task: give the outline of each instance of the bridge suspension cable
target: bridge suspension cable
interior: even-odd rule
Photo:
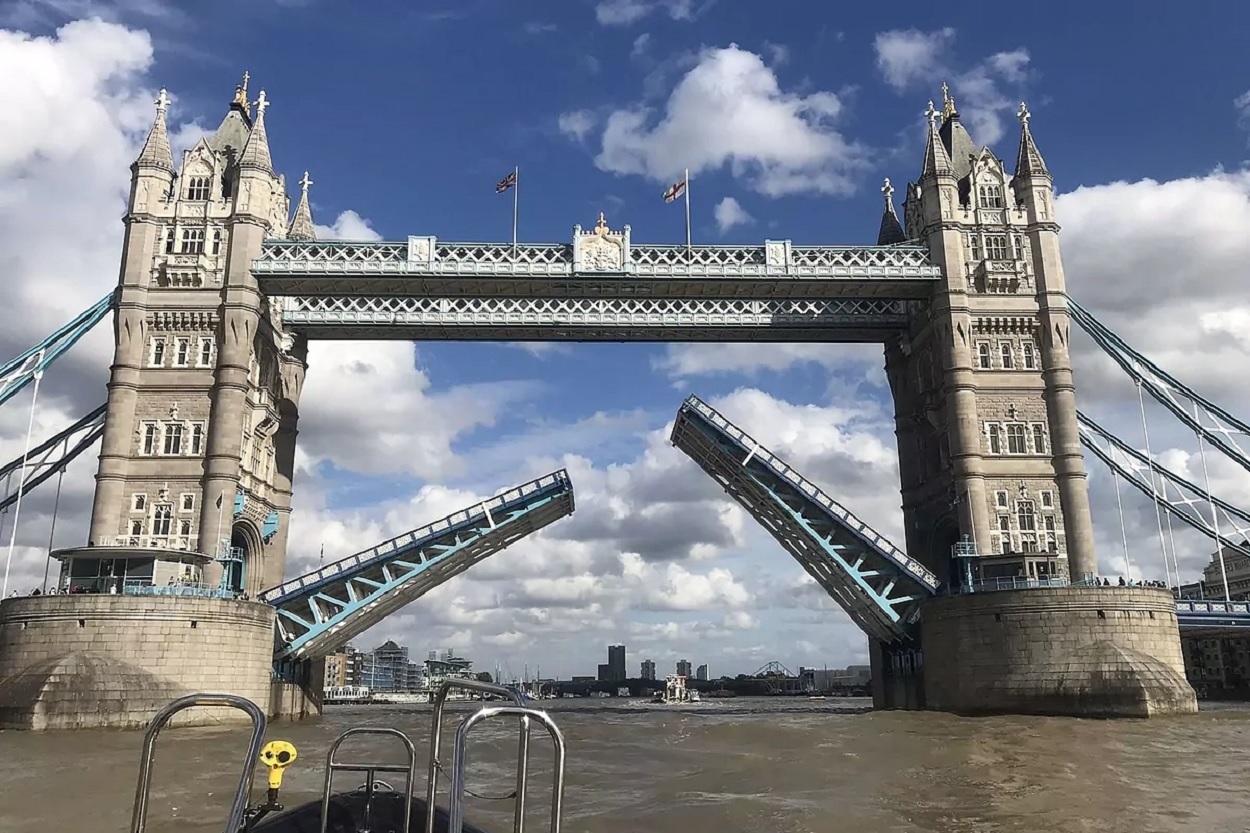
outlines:
[[[1209,401],[1138,352],[1069,297],[1070,316],[1136,383],[1198,435],[1250,472],[1250,453],[1238,443],[1237,437],[1243,437],[1242,442],[1250,443],[1250,425],[1240,420],[1225,409]]]
[[[1244,539],[1250,529],[1250,513],[1213,495],[1209,486],[1205,489],[1157,463],[1150,457],[1132,448],[1086,415],[1077,411],[1081,442],[1111,469],[1116,476],[1122,477],[1153,501],[1158,508],[1217,541],[1222,564],[1222,546],[1250,557],[1250,545]],[[1234,542],[1231,537],[1221,534],[1221,528],[1234,530],[1234,534],[1244,537],[1242,543]],[[1211,517],[1207,518],[1199,508],[1204,502],[1211,507]],[[1225,595],[1227,599],[1227,581],[1225,576]]]
[[[0,405],[10,399],[31,382],[61,355],[75,344],[114,308],[116,293],[111,292],[91,307],[33,347],[0,367]]]

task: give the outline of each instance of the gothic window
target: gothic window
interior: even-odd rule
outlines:
[[[1014,258],[1018,260],[1025,260],[1025,253],[1023,237],[1017,234],[1018,235],[1013,235],[1013,250]]]
[[[971,260],[976,262],[981,260],[981,253],[980,238],[978,234],[973,234],[971,240]]]
[[[130,536],[141,536],[143,533],[143,519],[132,519],[129,524],[129,532]]]
[[[165,254],[173,254],[175,250],[176,234],[173,226],[165,228],[164,248]]]
[[[200,228],[190,228],[182,230],[181,252],[185,254],[204,254],[205,234],[204,229]]]
[[[992,423],[988,425],[988,434],[989,450],[990,454],[1002,454],[1002,430],[1000,425],[996,423]]]
[[[200,337],[198,346],[199,350],[197,365],[199,367],[212,367],[213,349],[214,346],[213,339],[206,337]]]
[[[154,367],[160,367],[164,366],[165,353],[166,347],[166,340],[162,337],[157,337],[152,339],[151,344],[149,364]]]
[[[1007,237],[1004,235],[987,235],[985,238],[986,259],[991,260],[1008,260],[1008,254]]]
[[[179,521],[179,536],[186,538],[191,536],[192,523],[191,520],[187,519],[183,519]]]
[[[210,198],[211,184],[211,178],[207,177],[191,177],[188,181],[186,196],[187,201],[206,201]]]
[[[992,353],[991,346],[989,342],[982,341],[977,343],[978,359],[978,369],[987,370],[992,368]]]
[[[145,511],[147,507],[147,495],[143,493],[137,493],[132,496],[132,511],[137,512]]]
[[[1034,503],[1030,500],[1018,500],[1016,506],[1017,525],[1021,535],[1021,551],[1026,552],[1038,552],[1037,527],[1037,522]]]
[[[211,253],[212,255],[216,256],[220,254],[222,239],[222,233],[220,229],[214,229],[212,234]]]
[[[997,517],[998,525],[999,551],[1005,554],[1011,551],[1010,517],[1004,514]]]
[[[1024,369],[1031,370],[1037,369],[1036,349],[1034,344],[1031,339],[1026,338],[1022,344],[1022,362]]]
[[[194,510],[195,500],[195,495],[192,493],[185,493],[180,496],[180,512],[190,512]]]
[[[173,508],[171,504],[163,503],[155,506],[152,521],[152,535],[158,537],[166,537],[170,535],[172,520]]]
[[[1045,541],[1046,551],[1052,553],[1058,552],[1058,545],[1056,523],[1056,519],[1054,515],[1044,515],[1042,519],[1043,523],[1043,529],[1045,533]]]
[[[991,184],[979,186],[979,200],[980,208],[985,209],[999,209],[1003,208],[1003,194],[1000,186]]]
[[[1033,449],[1033,453],[1038,454],[1044,454],[1048,453],[1045,425],[1041,423],[1033,423],[1031,426],[1032,431]]]
[[[175,367],[185,367],[189,366],[190,352],[190,340],[186,338],[177,338],[175,344],[176,346],[174,364]]]
[[[160,432],[158,424],[154,423],[146,423],[144,427],[142,453],[149,456],[157,454],[159,447]]]
[[[1002,369],[1014,369],[1014,345],[1009,341],[1004,341],[999,343],[999,347],[1002,365]]]
[[[1021,423],[1006,423],[1007,449],[1007,453],[1012,454],[1027,454],[1027,449],[1025,431],[1025,426]]]
[[[1055,505],[1054,500],[1054,492],[1051,490],[1044,490],[1040,492],[1040,502],[1043,509],[1053,509]]]
[[[169,456],[174,456],[182,454],[183,448],[183,428],[182,423],[172,422],[166,424],[164,433],[163,454]]]
[[[1005,490],[999,490],[995,492],[995,507],[998,509],[1005,510],[1009,508],[1008,499],[1008,492]]]
[[[190,444],[189,454],[198,456],[204,454],[205,440],[205,428],[202,422],[191,423]]]

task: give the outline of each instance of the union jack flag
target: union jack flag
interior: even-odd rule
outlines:
[[[496,193],[503,193],[515,186],[517,183],[517,172],[515,171],[510,173],[496,185]]]
[[[664,201],[669,204],[682,196],[686,190],[687,184],[686,180],[684,179],[674,184],[664,192]]]

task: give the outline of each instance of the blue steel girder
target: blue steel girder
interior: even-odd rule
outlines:
[[[0,367],[0,405],[11,398],[40,374],[63,353],[75,344],[114,308],[116,291],[110,293],[65,325],[33,347]]]
[[[493,554],[574,511],[573,488],[566,470],[561,469],[337,562],[263,592],[259,598],[278,608],[275,659],[304,660],[326,655],[414,600]]]
[[[672,442],[706,471],[781,544],[868,635],[891,643],[910,636],[910,625],[916,620],[921,602],[935,594],[941,585],[933,573],[906,554],[697,397],[691,396],[680,409],[672,432]]]
[[[1250,629],[1250,602],[1239,601],[1181,600],[1176,602],[1177,622],[1186,635],[1199,635],[1207,630],[1213,632]]]

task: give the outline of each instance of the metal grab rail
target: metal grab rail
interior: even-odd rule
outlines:
[[[481,721],[501,716],[518,716],[527,728],[531,719],[543,725],[552,739],[554,751],[553,782],[550,833],[560,833],[565,764],[565,742],[561,732],[546,712],[517,706],[498,707],[485,707],[465,717],[458,728],[455,736],[453,750],[451,794],[449,802],[449,820],[448,833],[463,833],[466,754],[467,737],[471,729]]]
[[[443,714],[448,694],[454,689],[491,694],[510,698],[522,709],[525,704],[524,698],[518,691],[495,684],[468,679],[446,680],[439,687],[433,699],[433,711],[430,741],[430,758],[427,789],[427,813],[425,833],[435,833],[437,787],[441,764],[439,757],[441,745]],[[518,759],[514,814],[514,833],[523,833],[528,771],[529,719],[523,715],[520,721],[520,732],[518,746]]]
[[[403,833],[409,833],[411,816],[409,810],[416,780],[417,755],[414,745],[404,733],[392,728],[359,727],[350,729],[339,736],[331,746],[328,752],[321,810],[320,833],[327,833],[334,772],[366,772],[365,792],[365,814],[362,829],[367,831],[371,829],[372,799],[379,786],[390,788],[385,782],[378,781],[374,776],[380,772],[405,774],[407,778],[404,793],[404,811]],[[358,764],[336,761],[334,757],[341,744],[350,736],[367,734],[397,737],[407,750],[408,765],[370,763]]]
[[[160,732],[175,714],[186,709],[199,706],[229,707],[243,711],[251,718],[253,729],[239,782],[232,803],[224,833],[238,833],[242,827],[252,786],[256,763],[259,757],[266,726],[266,716],[259,706],[246,698],[230,694],[199,693],[180,698],[167,705],[154,717],[145,734],[130,833],[145,833],[155,742]]]

